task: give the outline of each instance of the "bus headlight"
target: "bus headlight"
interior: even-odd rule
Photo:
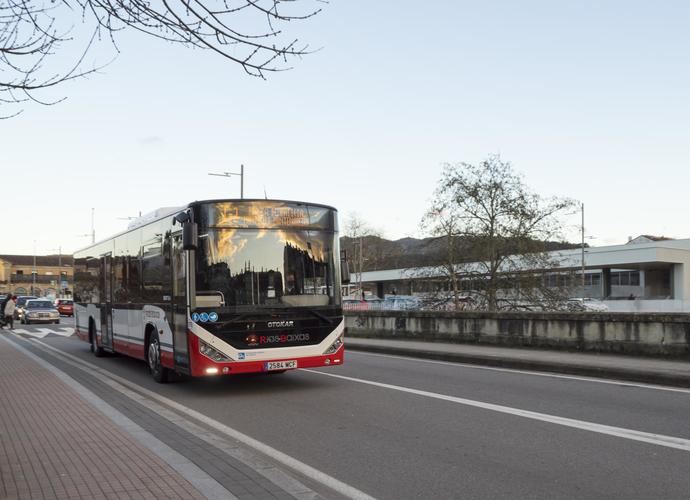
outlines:
[[[336,352],[340,347],[343,343],[343,337],[341,334],[336,340],[323,354],[326,355],[332,354]]]
[[[203,355],[214,361],[219,362],[227,362],[231,360],[222,353],[216,349],[199,339],[199,352]]]

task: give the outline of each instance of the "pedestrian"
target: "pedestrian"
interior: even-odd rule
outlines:
[[[17,297],[13,296],[5,303],[4,309],[5,323],[9,325],[9,329],[12,330],[13,328],[14,314]]]
[[[8,294],[4,296],[0,302],[0,328],[4,327],[5,325],[5,321],[4,310],[7,303],[11,298],[12,295],[9,292]]]

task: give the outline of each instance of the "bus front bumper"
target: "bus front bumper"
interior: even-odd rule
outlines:
[[[195,377],[225,375],[257,373],[280,373],[284,371],[303,368],[314,368],[336,366],[342,365],[344,361],[344,344],[335,353],[326,355],[296,358],[284,357],[278,357],[274,359],[257,361],[244,361],[216,362],[201,354],[198,349],[193,349],[191,375]]]

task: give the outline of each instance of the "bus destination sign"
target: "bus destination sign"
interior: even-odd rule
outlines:
[[[256,202],[251,205],[239,203],[215,203],[215,210],[212,214],[210,222],[212,226],[252,228],[309,227],[315,223],[310,220],[310,214],[306,207],[286,204],[280,204],[268,202]]]
[[[308,214],[302,207],[265,207],[263,210],[263,224],[269,227],[278,226],[308,226],[309,224]]]

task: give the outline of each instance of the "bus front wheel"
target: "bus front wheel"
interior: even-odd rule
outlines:
[[[98,345],[96,335],[95,327],[92,322],[89,329],[89,333],[91,344],[91,352],[97,357],[104,357],[104,351],[102,347]]]
[[[165,383],[168,381],[169,369],[161,365],[161,354],[160,343],[158,333],[154,331],[151,335],[148,346],[147,353],[147,361],[149,366],[149,370],[154,380],[160,383]]]

